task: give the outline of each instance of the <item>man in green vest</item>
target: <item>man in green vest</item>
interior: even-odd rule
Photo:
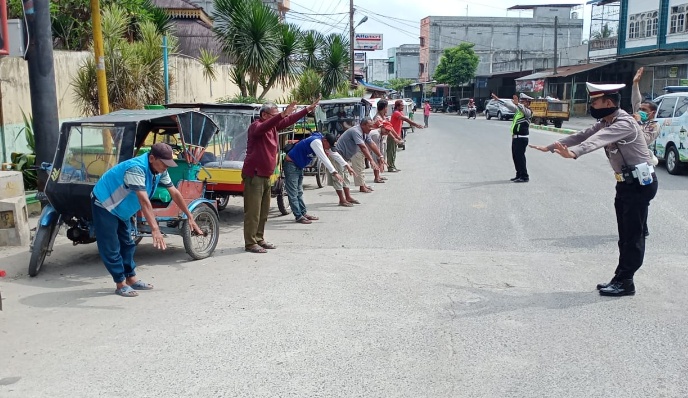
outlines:
[[[510,180],[516,183],[522,183],[529,182],[529,176],[527,170],[525,152],[529,142],[529,127],[532,115],[532,111],[529,108],[532,97],[522,93],[518,96],[513,94],[512,103],[502,101],[493,93],[492,98],[499,101],[512,111],[515,112],[511,128],[512,134],[512,156],[516,171],[516,176]]]

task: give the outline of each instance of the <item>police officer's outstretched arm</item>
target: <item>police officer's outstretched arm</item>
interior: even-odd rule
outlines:
[[[153,238],[154,247],[158,249],[165,250],[166,248],[166,244],[155,217],[152,206],[147,193],[145,190],[136,191],[137,198],[141,206],[141,210],[143,214],[151,229],[151,233]]]

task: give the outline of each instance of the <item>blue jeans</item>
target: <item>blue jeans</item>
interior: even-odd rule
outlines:
[[[306,214],[307,212],[306,206],[303,200],[303,176],[304,178],[303,170],[290,161],[284,161],[282,166],[285,174],[285,185],[292,212],[297,220]]]
[[[115,283],[121,283],[128,277],[136,276],[135,269],[134,254],[136,245],[131,235],[131,224],[129,220],[123,221],[102,207],[95,205],[92,198],[91,204],[93,219],[93,225],[96,236],[96,241],[101,259],[112,277]]]

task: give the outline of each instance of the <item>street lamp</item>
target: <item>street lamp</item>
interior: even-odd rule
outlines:
[[[354,17],[353,0],[350,0],[350,73],[351,85],[355,84],[354,63],[354,34],[355,28],[359,26],[368,20],[368,16],[364,16],[355,26],[353,25]]]

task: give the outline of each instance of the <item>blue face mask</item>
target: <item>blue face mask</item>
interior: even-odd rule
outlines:
[[[648,119],[648,113],[647,113],[643,111],[639,111],[638,113],[640,117],[641,121],[642,122],[646,122]]]

